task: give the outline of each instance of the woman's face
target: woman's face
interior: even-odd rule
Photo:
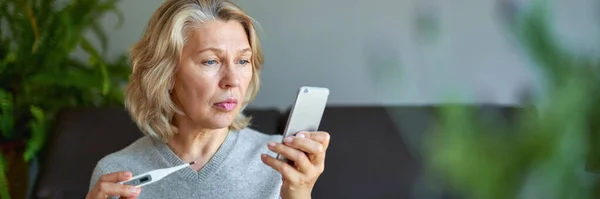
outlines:
[[[173,95],[173,99],[177,105],[186,115],[182,116],[175,115],[175,120],[186,120],[196,127],[212,129],[218,129],[228,127],[239,113],[252,77],[253,69],[251,62],[252,52],[245,30],[239,22],[233,20],[227,21],[218,20],[205,23],[189,31],[187,35],[187,42],[183,49],[179,64],[179,68],[175,75],[175,81]]]

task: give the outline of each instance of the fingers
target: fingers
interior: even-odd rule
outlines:
[[[320,153],[324,151],[323,146],[322,144],[310,139],[306,138],[303,137],[303,134],[297,134],[299,135],[295,136],[286,137],[283,141],[286,145],[299,149],[307,153],[311,154],[315,154]]]
[[[330,134],[326,132],[321,131],[315,132],[308,132],[302,131],[304,132],[299,132],[297,135],[299,134],[304,136],[305,138],[313,140],[319,143],[321,143],[325,150],[327,149],[330,141]]]
[[[307,152],[312,163],[319,167],[319,170],[321,170],[324,164],[326,151],[329,143],[330,137],[328,133],[324,132],[298,132],[291,142],[285,144],[294,147],[292,148],[297,148]],[[284,138],[284,143],[286,141]]]
[[[293,136],[284,138],[283,143],[284,144],[272,142],[268,143],[268,149],[285,157],[289,160],[294,162],[291,164],[286,161],[279,160],[270,156],[264,154],[260,156],[264,163],[281,173],[284,179],[290,181],[295,185],[312,185],[324,170],[324,163],[325,155],[330,139],[328,132],[300,132]]]
[[[132,186],[126,185],[118,184],[118,182],[125,181],[131,178],[132,176],[131,172],[125,171],[120,172],[116,172],[102,175],[90,193],[90,196],[93,196],[93,198],[100,198],[104,199],[108,196],[121,196],[121,198],[137,198],[141,192],[141,188],[136,188]]]
[[[119,172],[109,173],[101,176],[99,180],[99,182],[111,182],[116,183],[118,182],[127,180],[131,178],[132,177],[132,173],[128,171],[123,171]]]
[[[136,198],[139,194],[141,190],[141,188],[136,188],[132,186],[128,185],[123,185],[111,182],[99,182],[97,185],[99,194],[103,199],[106,195],[113,196],[117,196],[130,197]]]
[[[126,197],[124,196],[119,197],[119,199],[137,199],[139,196],[139,194],[136,194],[138,195]],[[139,193],[141,193],[141,188],[137,188],[139,189]]]
[[[289,164],[281,160],[277,159],[265,154],[261,154],[261,160],[266,164],[277,171],[282,174],[282,177],[286,180],[295,181],[299,181],[302,177],[304,175],[294,168]]]
[[[309,159],[305,153],[297,149],[295,149],[285,145],[273,142],[269,142],[271,143],[268,143],[268,148],[272,151],[282,155],[288,159],[294,162],[295,166],[297,167],[299,171],[304,172],[310,172],[311,168],[312,168],[312,164]]]

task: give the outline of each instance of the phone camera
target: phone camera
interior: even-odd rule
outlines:
[[[304,89],[303,93],[304,91],[304,93],[308,93],[308,89]]]

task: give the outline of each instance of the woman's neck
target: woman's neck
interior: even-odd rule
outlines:
[[[176,155],[185,162],[197,161],[192,167],[195,170],[199,170],[212,158],[226,138],[230,128],[216,129],[212,129],[208,130],[204,129],[200,130],[195,130],[178,127],[178,132],[169,140],[167,144]]]

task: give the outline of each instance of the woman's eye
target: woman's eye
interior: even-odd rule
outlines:
[[[240,60],[239,59],[238,64],[244,65],[250,62],[247,60]]]
[[[213,65],[217,63],[215,60],[207,60],[209,61],[204,61],[203,64],[206,65]]]

